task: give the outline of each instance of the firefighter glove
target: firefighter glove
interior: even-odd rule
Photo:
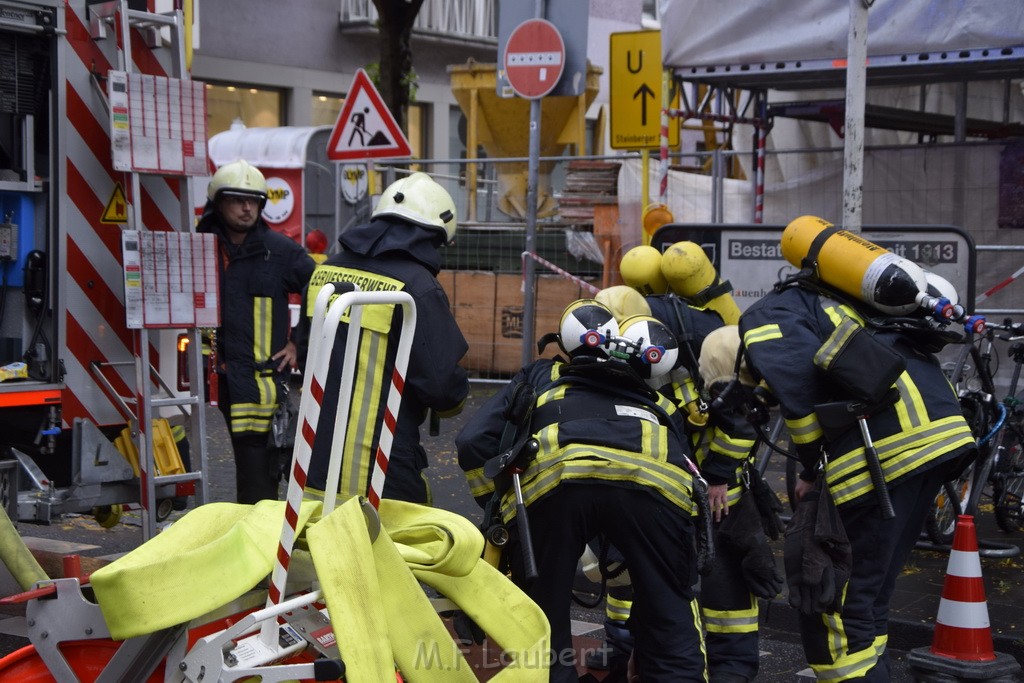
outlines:
[[[797,506],[786,530],[784,544],[784,562],[787,582],[789,590],[789,605],[810,615],[813,601],[810,594],[811,590],[810,585],[821,579],[820,573],[817,577],[810,575],[805,577],[804,564],[805,549],[813,544],[813,536],[819,493],[816,489],[806,494]]]
[[[777,596],[785,583],[778,571],[772,551],[764,532],[761,517],[752,495],[746,492],[733,507],[731,512],[720,525],[718,537],[723,546],[728,546],[740,560],[742,574],[750,592],[760,598],[771,599]]]

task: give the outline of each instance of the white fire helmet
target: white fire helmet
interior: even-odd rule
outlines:
[[[606,356],[604,348],[607,339],[619,336],[619,326],[612,313],[607,307],[593,299],[581,299],[573,302],[563,310],[560,322],[559,337],[563,350],[571,356],[580,355],[593,355]]]
[[[213,201],[222,194],[249,196],[257,197],[261,212],[266,203],[268,194],[266,180],[261,171],[244,160],[239,160],[221,166],[213,175],[208,186],[208,198]]]
[[[397,180],[385,189],[372,215],[374,217],[391,215],[396,216],[425,227],[442,230],[445,234],[447,243],[452,241],[456,231],[456,207],[450,194],[438,183],[425,173],[417,172]]]

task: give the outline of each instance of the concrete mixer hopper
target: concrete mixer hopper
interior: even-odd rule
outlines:
[[[470,60],[467,64],[448,66],[453,93],[467,119],[467,158],[475,159],[478,145],[483,146],[488,156],[496,159],[529,157],[530,101],[519,97],[503,98],[496,93],[496,64],[482,64]],[[586,129],[585,113],[599,91],[600,68],[588,64],[585,90],[580,96],[548,96],[541,99],[540,144],[540,157],[559,156],[567,145],[573,144],[577,154],[584,154]],[[528,164],[525,160],[497,163],[498,209],[516,219],[526,218],[527,174]],[[555,161],[541,161],[539,168],[537,203],[537,217],[546,217],[556,214],[558,206],[551,189],[551,174]],[[471,163],[467,171],[467,185],[471,197],[476,196],[476,167]],[[467,220],[475,221],[476,204],[470,201]]]

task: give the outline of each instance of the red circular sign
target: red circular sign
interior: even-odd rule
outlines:
[[[563,40],[557,28],[551,22],[541,19],[532,19],[519,24],[512,32],[507,42],[504,57],[504,66],[510,86],[520,96],[527,99],[536,99],[544,96],[551,92],[557,84],[563,72],[565,59],[565,49]]]

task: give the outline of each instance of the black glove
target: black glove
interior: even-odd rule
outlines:
[[[842,606],[842,593],[851,573],[852,557],[849,542],[830,494],[826,488],[810,492],[801,500],[786,532],[784,551],[787,580],[790,590],[789,603],[807,615],[839,611]]]
[[[758,472],[756,467],[750,466],[748,470],[749,484],[749,491],[755,502],[760,515],[764,532],[771,540],[777,540],[782,535],[784,528],[780,515],[784,509],[783,505],[778,496]]]
[[[746,554],[741,563],[742,574],[749,590],[756,597],[768,600],[774,599],[781,591],[784,584],[784,580],[778,571],[772,551],[767,542],[767,538],[762,536],[763,543],[759,543],[756,549]]]
[[[852,552],[850,543],[830,492],[825,488],[821,494],[816,521],[814,535],[815,543],[827,557],[831,566],[832,580],[834,584],[834,593],[830,598],[824,590],[816,606],[816,612],[835,612],[841,610],[843,590],[849,579],[852,563]]]
[[[724,546],[728,546],[735,556],[742,558],[740,562],[742,574],[750,592],[760,598],[771,599],[777,596],[784,584],[784,580],[778,572],[773,554],[763,529],[762,520],[756,502],[750,493],[745,493],[732,508],[729,515],[723,519],[718,531],[718,540]]]
[[[813,534],[817,511],[819,492],[815,490],[806,494],[797,505],[785,532],[784,543],[784,564],[786,572],[786,579],[789,589],[789,605],[804,612],[804,605],[810,611],[809,595],[805,599],[804,558],[805,546],[812,544]]]

